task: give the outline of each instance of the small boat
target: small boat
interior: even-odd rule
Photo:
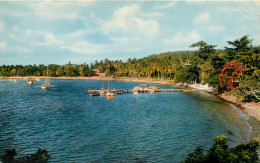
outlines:
[[[90,94],[90,96],[99,96],[100,94],[101,93],[98,93],[94,94]]]
[[[46,83],[42,85],[42,89],[44,90],[48,88],[50,88],[50,83]]]
[[[43,91],[44,90],[48,88],[50,88],[50,83],[48,77],[48,66],[47,68],[46,81],[45,82],[42,86]]]
[[[115,95],[111,90],[109,87],[109,77],[108,80],[108,92],[106,94],[107,99],[113,99]],[[109,70],[108,72],[108,78],[109,76]]]
[[[123,93],[123,91],[119,91],[121,92],[114,92],[117,94],[122,95]]]
[[[154,88],[153,90],[152,88],[149,92],[149,93],[154,94],[155,92]]]
[[[101,88],[100,95],[101,96],[105,96],[106,94],[103,88]]]
[[[117,94],[116,92],[112,92],[115,97]]]
[[[34,84],[34,80],[33,79],[29,79],[27,82],[27,84]]]
[[[133,92],[133,94],[138,94],[138,90],[134,89]]]
[[[107,100],[108,99],[113,99],[114,97],[114,93],[109,91],[106,93]]]
[[[11,80],[9,81],[16,82],[16,79],[14,78],[8,80]]]

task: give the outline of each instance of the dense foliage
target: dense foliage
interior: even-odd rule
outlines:
[[[220,84],[219,84],[221,88],[223,88],[229,90],[235,87],[237,86],[234,83],[237,81],[239,81],[242,74],[243,70],[242,66],[243,64],[239,62],[238,63],[236,59],[235,61],[227,62],[222,69],[219,75],[219,80]]]
[[[38,149],[38,151],[34,154],[28,155],[24,157],[16,158],[16,159],[14,158],[17,154],[15,149],[9,149],[11,150],[7,150],[6,153],[2,158],[3,163],[47,163],[48,161],[51,157],[46,150],[42,149]]]
[[[35,66],[37,65],[28,65],[24,66],[20,65],[13,66],[15,65],[7,65],[9,66],[2,65],[4,66],[0,66],[0,76],[8,77],[11,76],[46,76],[47,72],[47,66],[43,65]],[[79,65],[70,64],[69,62],[69,64],[60,66],[61,65],[52,64],[48,65],[48,75],[51,76],[55,77],[66,76],[89,76],[94,74],[94,73],[91,68],[90,69],[88,65],[85,64]]]
[[[49,76],[88,76],[93,75],[93,69],[97,69],[102,73],[115,77],[138,77],[164,79],[168,79],[172,80],[176,83],[199,83],[203,84],[207,83],[217,89],[219,93],[227,91],[235,94],[240,101],[260,101],[260,46],[252,46],[252,41],[246,35],[241,38],[227,42],[230,47],[227,47],[223,50],[216,50],[217,45],[208,45],[205,41],[200,41],[191,45],[190,47],[199,49],[194,51],[185,51],[169,52],[138,59],[129,59],[125,62],[119,60],[111,61],[107,59],[99,61],[95,61],[89,68],[87,64],[79,65],[74,65],[70,64],[61,66],[52,64],[48,66],[49,72]],[[46,66],[42,65],[37,66],[35,65],[23,66],[19,65],[13,66],[4,66],[0,66],[0,76],[21,76],[46,75]]]
[[[228,45],[232,47],[227,47],[223,50],[215,50],[216,45],[208,45],[205,41],[200,41],[191,45],[192,48],[199,48],[195,51],[169,52],[140,59],[130,59],[126,62],[115,60],[117,61],[111,61],[107,59],[99,62],[97,60],[91,67],[98,69],[102,72],[107,73],[108,71],[114,76],[139,77],[165,79],[169,79],[174,80],[175,83],[179,82],[182,83],[200,83],[204,84],[207,83],[211,86],[215,87],[219,93],[226,92],[234,93],[240,101],[260,101],[260,81],[259,76],[260,72],[260,46],[252,46],[252,40],[248,39],[248,36],[244,36],[233,41],[227,41]]]
[[[242,143],[237,146],[234,148],[229,148],[227,144],[227,141],[226,136],[221,135],[214,138],[214,142],[212,146],[208,151],[207,154],[203,154],[203,150],[201,147],[197,147],[194,152],[190,153],[184,162],[187,163],[207,163],[205,162],[212,163],[221,163],[238,162],[242,162],[255,163],[259,161],[259,157],[257,151],[259,147],[259,140],[258,138],[254,138],[250,139],[249,143],[246,144]]]

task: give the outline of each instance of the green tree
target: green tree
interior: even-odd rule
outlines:
[[[51,157],[52,156],[48,154],[48,151],[40,148],[35,154],[28,155],[24,157],[22,157],[15,159],[14,158],[17,154],[15,149],[6,150],[6,154],[3,156],[2,157],[3,162],[6,163],[47,163],[48,161]]]
[[[199,48],[199,52],[197,53],[196,54],[201,58],[204,60],[206,60],[214,54],[216,50],[214,48],[218,46],[214,45],[207,45],[207,43],[203,41],[198,41],[200,42],[195,43],[189,46],[192,47],[197,47]]]
[[[259,139],[257,138],[253,138],[246,144],[242,143],[237,146],[234,148],[229,148],[227,144],[227,137],[222,135],[214,138],[214,141],[212,146],[209,150],[207,154],[203,154],[203,149],[199,147],[196,148],[194,152],[190,153],[184,162],[187,163],[208,163],[206,162],[215,163],[223,163],[236,162],[240,162],[257,163],[259,160],[258,152],[257,151],[259,148]]]

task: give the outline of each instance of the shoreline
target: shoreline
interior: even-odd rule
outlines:
[[[49,79],[55,79],[74,80],[109,80],[131,82],[136,82],[145,83],[158,84],[174,86],[183,86],[184,88],[184,84],[180,83],[175,83],[171,80],[162,79],[146,78],[126,77],[114,77],[116,78],[110,77],[92,76],[86,77],[80,76],[82,77],[76,77],[65,76],[61,77],[49,77]],[[235,96],[224,94],[217,95],[211,90],[203,89],[199,89],[199,91],[204,91],[217,96],[219,98],[223,100],[232,104],[243,111],[246,115],[250,117],[254,117],[256,120],[260,122],[260,103],[251,102],[247,102],[241,103],[242,102],[237,102]],[[28,77],[24,76],[24,77],[17,76],[14,76],[10,77],[0,77],[0,79],[9,79],[13,78],[20,79],[24,79],[35,78],[44,79],[47,77],[43,76],[32,76]],[[194,88],[192,89],[196,89],[198,88]]]

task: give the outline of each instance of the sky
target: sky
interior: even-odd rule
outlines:
[[[15,65],[19,64],[23,65],[34,64],[57,64],[62,65],[70,62],[74,64],[92,63],[96,60],[100,61],[106,58],[113,60],[121,60],[125,61],[129,58],[142,58],[154,54],[172,51],[191,50],[195,50],[188,47],[192,44],[202,40],[211,45],[217,45],[217,49],[222,49],[226,46],[228,46],[227,41],[233,41],[245,35],[249,35],[249,38],[254,40],[252,44],[256,46],[260,45],[260,1],[178,1],[87,1],[0,1],[0,65]]]

